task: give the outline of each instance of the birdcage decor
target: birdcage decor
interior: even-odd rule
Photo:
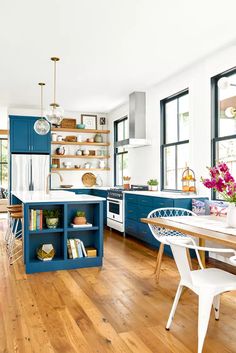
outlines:
[[[188,167],[186,167],[182,174],[182,192],[187,193],[196,193],[196,180],[194,171]]]

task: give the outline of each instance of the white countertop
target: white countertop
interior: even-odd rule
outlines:
[[[61,190],[51,190],[49,194],[47,194],[43,191],[38,191],[16,192],[12,191],[12,195],[16,197],[23,203],[40,202],[38,203],[60,202],[71,202],[76,201],[80,202],[95,201],[102,201],[106,200],[105,198],[89,195],[84,194],[76,195],[75,193],[67,191]]]
[[[70,188],[66,189],[66,188],[64,189],[60,187],[52,187],[52,190],[65,190],[65,191],[67,190],[82,189],[86,190],[89,189],[101,190],[105,190],[105,191],[110,189],[113,187],[109,186],[99,187],[100,186],[87,187],[79,185],[74,185]]]
[[[157,191],[124,191],[125,194],[133,194],[147,196],[158,197],[176,199],[195,198],[205,198],[208,196],[204,195],[191,194],[179,193],[173,193]]]

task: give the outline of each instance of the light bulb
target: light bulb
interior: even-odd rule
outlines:
[[[63,118],[64,110],[59,106],[51,106],[51,109],[47,112],[46,113],[46,118],[52,125],[59,126]]]
[[[37,134],[41,135],[45,135],[49,132],[50,128],[50,126],[49,122],[45,119],[43,118],[41,118],[37,120],[36,121],[34,124],[34,129]]]

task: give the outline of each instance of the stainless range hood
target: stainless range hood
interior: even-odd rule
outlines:
[[[129,114],[128,118],[129,126],[129,138],[121,141],[118,141],[115,145],[115,147],[140,147],[150,145],[146,138],[146,96],[145,92],[134,92],[129,95]]]

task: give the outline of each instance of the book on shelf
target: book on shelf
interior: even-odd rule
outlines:
[[[82,224],[78,225],[71,223],[71,226],[74,228],[79,228],[90,227],[94,226],[90,223]]]
[[[29,230],[31,231],[42,230],[43,228],[43,211],[42,209],[38,210],[32,209],[30,211],[30,223]]]
[[[74,238],[67,240],[68,256],[70,259],[74,259],[78,258],[87,257],[87,254],[83,241],[79,239],[72,239]]]

